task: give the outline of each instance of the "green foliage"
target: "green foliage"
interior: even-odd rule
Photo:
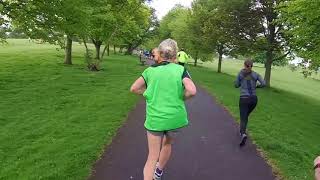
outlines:
[[[95,44],[96,52],[96,58],[99,60],[106,50],[105,48],[101,56],[100,48],[103,44],[107,45],[111,43],[129,44],[133,48],[141,44],[150,34],[150,30],[153,26],[154,22],[151,14],[152,10],[148,6],[144,5],[145,0],[89,0],[91,1],[83,0],[49,0],[45,1],[31,0],[26,1],[5,1],[0,3],[5,10],[0,16],[0,23],[4,19],[1,15],[5,15],[9,18],[10,22],[15,28],[20,29],[29,37],[33,39],[41,39],[52,44],[58,44],[62,48],[66,48],[65,43],[66,37],[81,39],[83,41],[90,41]]]
[[[266,58],[266,53],[262,52],[260,53],[256,53],[258,54],[253,55],[253,61],[258,63],[265,64],[266,62],[267,56]],[[280,59],[276,61],[273,62],[273,65],[276,66],[284,66],[288,65],[288,60],[284,58]],[[276,55],[279,56],[281,55]]]
[[[27,39],[28,37],[23,31],[23,30],[16,28],[12,29],[12,30],[8,32],[7,38],[18,39]]]
[[[87,38],[92,40],[96,47],[96,58],[100,60],[100,49],[101,45],[116,44],[128,44],[134,46],[138,46],[135,44],[141,44],[149,30],[152,22],[151,10],[148,6],[143,5],[144,1],[131,0],[127,1],[119,1],[99,0],[90,1],[90,7],[93,7],[93,10],[91,14],[88,27]],[[104,55],[104,51],[107,49],[104,49],[103,53]]]
[[[159,25],[159,29],[157,29],[157,34],[147,42],[145,43],[148,49],[151,49],[158,46],[161,41],[165,39],[170,38],[174,39],[178,42],[178,46],[180,47],[184,45],[186,40],[187,40],[187,34],[186,32],[188,28],[186,25],[186,17],[187,19],[189,15],[188,13],[188,9],[183,7],[179,5],[178,5],[174,7],[174,8],[170,10],[166,16],[164,16]]]
[[[319,19],[320,9],[320,1],[296,0],[292,0],[290,1],[286,1],[282,3],[279,10],[281,14],[281,21],[284,25],[286,27],[284,31],[289,38],[290,38],[289,43],[290,47],[296,52],[298,56],[303,58],[306,60],[311,60],[311,65],[308,70],[318,71],[320,64],[320,38],[319,33],[320,23]],[[309,74],[305,73],[307,75]]]
[[[132,51],[156,34],[158,26],[158,22],[157,18],[155,14],[155,10],[149,8],[148,6],[144,5],[140,5],[138,9],[129,19],[126,24],[122,29],[123,29],[119,35],[120,37],[117,42],[121,42],[126,45],[128,51],[127,52],[128,54],[132,54]]]
[[[171,38],[177,41],[179,48],[184,48],[188,54],[192,56],[195,59],[200,59],[203,61],[212,60],[212,51],[206,49],[201,45],[203,44],[200,36],[199,24],[197,20],[192,14],[192,10],[184,7],[180,5],[176,5],[173,9],[171,9],[167,15],[161,20],[158,32],[158,35],[146,42],[145,45],[148,49],[151,49],[158,46],[161,41],[168,38]]]
[[[13,26],[21,30],[28,36],[33,39],[41,39],[46,42],[54,44],[60,45],[61,48],[65,48],[64,35],[67,34],[71,36],[82,34],[85,29],[85,25],[87,13],[85,0],[70,0],[58,1],[54,0],[42,1],[31,0],[29,1],[6,1],[5,8],[6,10],[6,14],[10,19]]]
[[[224,46],[222,53],[227,53],[229,49],[227,48],[229,44],[231,48],[233,35],[230,30],[231,29],[230,25],[233,21],[229,18],[229,14],[226,12],[224,12],[223,5],[222,1],[210,0],[196,0],[193,5],[193,10],[194,14],[198,16],[198,20],[200,21],[199,25],[202,32],[202,37],[203,42],[207,48],[213,51],[217,51],[219,46]]]

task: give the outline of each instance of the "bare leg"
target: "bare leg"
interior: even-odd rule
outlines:
[[[159,159],[159,169],[162,170],[163,170],[167,163],[170,158],[172,149],[173,138],[169,136],[165,135],[162,142],[162,146]]]
[[[159,156],[160,152],[161,144],[162,137],[160,136],[153,135],[152,133],[148,132],[147,131],[148,145],[149,151],[148,158],[145,165],[144,170],[144,180],[152,180],[153,178],[154,173],[157,161],[158,161]]]

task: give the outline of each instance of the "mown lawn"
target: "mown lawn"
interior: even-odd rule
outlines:
[[[287,66],[283,67],[279,67],[275,66],[272,70],[271,85],[276,88],[287,91],[295,93],[300,95],[307,96],[310,98],[315,98],[320,101],[320,92],[317,90],[320,89],[320,74],[314,74],[308,78],[304,78],[300,70],[295,71],[291,71]],[[235,60],[227,60],[222,63],[222,70],[224,73],[236,76],[237,74],[243,66],[243,61]],[[254,70],[264,76],[265,70],[264,65],[255,63]],[[212,69],[217,70],[217,61],[213,62],[207,62],[201,65]]]
[[[90,72],[86,70],[83,57],[84,51],[82,46],[75,44],[74,49],[74,66],[63,65],[63,51],[57,51],[55,46],[31,43],[26,40],[9,40],[9,45],[0,47],[0,92],[1,96],[0,109],[0,179],[12,180],[23,179],[85,179],[90,173],[91,167],[95,161],[104,150],[105,145],[109,144],[116,131],[126,118],[127,113],[133,108],[139,98],[129,93],[130,85],[143,69],[136,58],[118,55],[113,55],[105,59],[103,65],[103,72]]]
[[[85,67],[83,56],[83,47],[75,44],[74,49],[74,65],[68,66],[63,64],[63,51],[55,51],[56,46],[30,43],[26,40],[10,40],[8,45],[0,48],[0,92],[1,96],[0,109],[0,179],[85,179],[90,173],[91,166],[103,151],[125,119],[127,114],[139,98],[130,94],[128,90],[131,83],[142,71],[143,67],[139,66],[137,58],[118,55],[107,57],[103,64],[103,72],[88,72]],[[259,104],[250,121],[249,127],[250,135],[286,179],[293,180],[312,179],[312,161],[319,152],[320,122],[318,117],[320,106],[319,81],[314,79],[305,79],[296,72],[291,72],[287,69],[275,69],[273,75],[272,85],[277,88],[259,90]],[[239,120],[238,103],[239,91],[232,86],[236,74],[242,63],[223,62],[223,71],[230,74],[218,74],[213,71],[214,64],[205,65],[211,68],[198,68],[190,67],[193,79],[205,88],[230,110],[235,117]],[[261,73],[263,68],[255,68]]]
[[[294,79],[298,75],[287,74],[282,71],[276,71],[273,75],[273,84],[278,88],[264,89],[258,89],[259,103],[257,109],[252,115],[249,124],[249,132],[256,144],[260,147],[276,169],[280,170],[281,175],[286,179],[291,180],[313,180],[312,162],[315,157],[320,154],[320,146],[319,142],[320,132],[320,123],[319,119],[320,99],[319,92],[320,82],[312,79],[307,79],[301,85],[302,79]],[[238,101],[239,95],[239,90],[234,88],[233,84],[237,71],[241,69],[241,64],[235,65],[230,62],[223,64],[223,71],[231,74],[217,74],[213,68],[200,67],[196,68],[189,66],[193,79],[199,84],[204,87],[224,105],[225,105],[234,116],[239,119]],[[294,81],[297,84],[289,84]],[[281,84],[282,81],[286,83]]]

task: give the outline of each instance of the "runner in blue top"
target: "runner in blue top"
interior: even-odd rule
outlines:
[[[265,86],[265,82],[260,75],[252,70],[253,64],[254,63],[250,60],[246,60],[244,63],[244,69],[242,69],[238,75],[236,80],[235,82],[235,86],[236,88],[240,88],[240,99],[239,103],[240,113],[240,134],[241,138],[240,145],[241,146],[245,145],[247,138],[246,130],[248,122],[248,118],[251,113],[255,108],[257,104],[258,100],[257,96],[256,95],[256,88],[261,88]],[[261,84],[257,86],[257,81]]]

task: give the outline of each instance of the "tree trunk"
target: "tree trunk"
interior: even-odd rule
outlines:
[[[84,45],[86,50],[86,54],[90,53],[89,52],[89,50],[85,39],[83,38]]]
[[[65,62],[64,62],[65,64],[72,65],[72,40],[71,36],[68,35],[67,38],[66,46],[65,51]]]
[[[274,48],[276,41],[276,28],[273,22],[274,22],[274,16],[270,15],[271,16],[267,16],[268,23],[268,29],[269,33],[267,36],[268,47],[266,52],[265,75],[266,86],[269,87],[271,86],[271,73],[272,69],[273,57]]]
[[[101,57],[101,60],[103,60],[105,53],[109,46],[107,44],[103,50]]]
[[[99,43],[95,43],[96,55],[96,59],[100,59],[100,52],[101,44]]]
[[[198,56],[198,50],[196,53],[194,64],[194,66],[197,66]]]
[[[134,47],[132,46],[128,46],[126,54],[128,55],[132,55],[133,53]]]
[[[106,45],[108,46],[107,49],[107,56],[110,56],[110,44]]]
[[[223,46],[221,45],[219,45],[218,48],[219,59],[218,64],[218,73],[219,73],[223,72],[221,70],[222,62],[223,50]]]
[[[272,50],[271,52],[270,50],[266,52],[266,56],[267,60],[266,58],[265,69],[265,76],[264,78],[266,82],[266,86],[269,87],[271,86],[271,71],[272,67],[273,57]]]

